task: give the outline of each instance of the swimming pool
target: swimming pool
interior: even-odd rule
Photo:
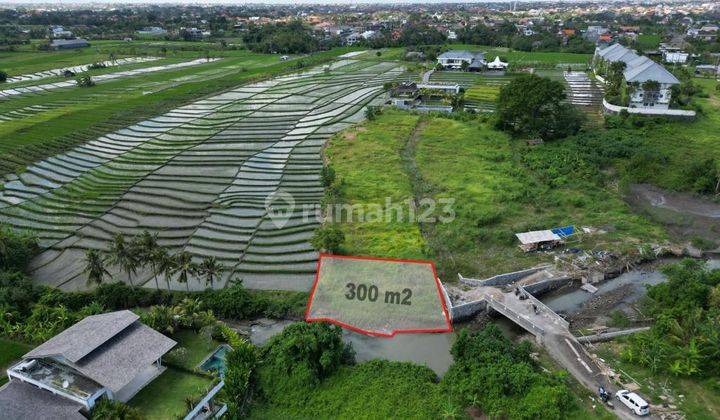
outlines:
[[[201,370],[210,372],[214,371],[218,372],[220,376],[224,376],[226,369],[226,354],[233,349],[228,344],[222,344],[209,356],[201,363],[199,367]]]

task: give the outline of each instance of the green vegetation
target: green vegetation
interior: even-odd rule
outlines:
[[[106,399],[101,399],[95,406],[91,414],[91,420],[141,420],[145,418],[140,410],[118,401],[113,401]]]
[[[664,396],[669,399],[668,403],[675,405],[682,411],[686,418],[709,420],[716,419],[720,414],[720,381],[717,376],[699,378],[680,377],[652,372],[649,368],[634,362],[627,362],[622,355],[628,347],[627,338],[607,343],[603,343],[598,346],[598,355],[604,359],[616,372],[620,373],[624,382],[637,382],[640,387],[639,393],[652,403],[657,404],[664,401],[659,397]]]
[[[479,276],[525,268],[543,260],[543,254],[524,254],[518,248],[514,233],[573,224],[577,226],[614,226],[609,233],[585,237],[574,245],[591,249],[597,247],[633,252],[636,243],[665,239],[664,231],[630,210],[617,189],[602,173],[617,159],[637,160],[651,152],[644,147],[639,147],[634,137],[610,135],[601,132],[585,133],[538,147],[529,147],[492,128],[480,119],[463,120],[430,115],[422,124],[419,116],[398,111],[386,111],[375,120],[335,137],[327,150],[330,164],[334,169],[341,202],[384,205],[386,195],[395,203],[414,197],[411,172],[405,163],[414,161],[421,181],[419,191],[434,198],[454,199],[452,206],[456,216],[452,222],[428,225],[424,239],[415,223],[398,224],[393,218],[363,223],[342,222],[346,238],[343,251],[349,254],[415,258],[431,258],[438,263],[441,279],[453,282],[458,272],[468,276]],[[408,155],[404,147],[413,135],[417,137],[415,152]],[[436,216],[444,214],[443,205],[438,205]]]
[[[12,363],[21,359],[23,355],[30,351],[32,347],[26,344],[2,338],[0,338],[0,371],[4,372],[9,368]],[[0,385],[4,384],[7,380],[7,375],[3,375],[0,379]]]
[[[341,226],[346,235],[342,252],[352,255],[361,255],[416,259],[425,257],[423,240],[417,224],[407,219],[401,220],[392,215],[392,210],[384,209],[386,196],[407,214],[408,201],[413,199],[412,188],[403,168],[402,152],[420,117],[396,111],[388,110],[379,115],[376,122],[369,123],[336,136],[330,142],[325,152],[336,175],[329,189],[330,205],[346,203],[353,207],[353,219],[334,213],[335,218],[342,216]],[[364,214],[375,212],[378,216],[363,222],[358,221],[360,211]]]
[[[644,313],[656,319],[650,331],[633,335],[628,339],[629,345],[624,349],[622,356],[624,360],[642,365],[654,373],[662,373],[677,376],[717,377],[720,373],[720,330],[717,325],[720,320],[720,270],[710,271],[705,269],[702,263],[694,260],[686,260],[681,263],[664,267],[663,272],[668,276],[668,282],[648,287],[648,299]]]
[[[562,83],[533,75],[524,75],[518,77],[500,89],[497,110],[497,127],[507,131],[517,137],[539,137],[545,140],[561,138],[577,133],[583,123],[582,114],[573,105],[562,102],[566,99],[565,87]]]
[[[46,108],[41,111],[32,111],[0,124],[0,137],[12,140],[3,142],[0,148],[0,175],[22,170],[27,164],[68,150],[76,145],[96,138],[100,135],[136,123],[149,117],[160,115],[176,107],[215,93],[221,92],[245,83],[273,76],[308,65],[320,63],[347,50],[339,49],[314,54],[301,60],[296,58],[281,62],[277,55],[252,53],[247,51],[214,51],[213,55],[225,56],[222,60],[191,67],[146,74],[141,77],[130,77],[106,81],[88,89],[69,88],[49,91],[39,95],[31,95],[13,98],[0,104],[0,115],[9,115],[18,110],[41,106]],[[48,61],[45,68],[56,68],[64,65]],[[197,52],[184,52],[179,54],[190,55],[188,59],[197,58]],[[148,47],[147,51],[151,53],[157,51]]]
[[[350,350],[342,343],[340,328],[325,324],[292,324],[260,350],[257,372],[256,405],[250,409],[250,418],[306,418],[351,417],[361,413],[370,418],[464,418],[466,408],[490,416],[502,416],[510,419],[533,418],[566,418],[566,411],[575,412],[577,408],[564,375],[543,373],[530,357],[532,346],[528,341],[515,346],[503,336],[497,327],[490,326],[477,333],[462,331],[452,350],[455,361],[443,379],[438,383],[435,375],[430,369],[407,363],[374,361],[353,365]]]
[[[201,375],[196,375],[168,367],[161,375],[144,388],[129,402],[130,406],[139,410],[147,420],[174,418],[186,414],[188,410],[184,402],[187,397],[203,391],[212,383],[211,379]]]

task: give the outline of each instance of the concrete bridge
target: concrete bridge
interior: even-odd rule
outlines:
[[[526,270],[501,275],[482,280],[464,278],[460,275],[460,282],[470,288],[460,293],[457,306],[453,304],[447,291],[445,291],[450,315],[454,321],[471,318],[483,311],[493,310],[503,315],[533,335],[555,360],[584,386],[596,395],[600,385],[613,394],[618,390],[612,383],[607,375],[585,348],[569,330],[569,323],[563,318],[537,299],[532,293],[542,292],[571,282],[572,278],[565,273],[556,271],[551,266],[542,266]],[[618,417],[630,419],[634,418],[633,414],[616,400],[612,410]]]

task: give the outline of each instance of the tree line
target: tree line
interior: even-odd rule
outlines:
[[[157,289],[159,290],[158,275],[164,276],[168,292],[170,289],[170,281],[175,275],[177,282],[185,284],[189,292],[189,278],[196,277],[205,281],[205,285],[212,288],[215,282],[227,269],[213,256],[205,256],[200,263],[193,261],[192,254],[187,251],[182,251],[171,255],[167,249],[158,244],[157,234],[152,234],[146,231],[128,241],[122,233],[116,233],[108,251],[104,252],[97,249],[88,249],[85,254],[85,271],[88,285],[101,285],[106,277],[112,277],[107,267],[114,266],[125,273],[132,287],[134,287],[133,279],[139,269],[150,268]]]

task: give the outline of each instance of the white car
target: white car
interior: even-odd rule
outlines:
[[[633,392],[626,390],[619,390],[616,394],[616,398],[633,411],[636,415],[640,416],[649,415],[649,406],[647,402],[637,394]]]

